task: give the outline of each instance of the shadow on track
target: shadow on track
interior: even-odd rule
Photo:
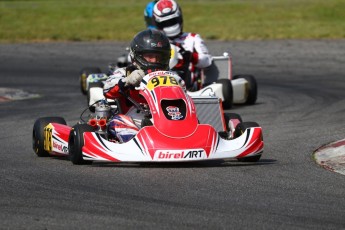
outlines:
[[[239,162],[236,160],[218,160],[198,162],[163,162],[155,163],[151,162],[143,163],[127,163],[121,162],[117,163],[109,162],[111,163],[105,162],[97,162],[87,166],[98,167],[122,167],[145,168],[201,168],[224,167],[236,167],[240,166],[244,167],[253,166],[270,165],[276,163],[276,160],[272,159],[264,159],[257,162],[251,163],[253,162]]]

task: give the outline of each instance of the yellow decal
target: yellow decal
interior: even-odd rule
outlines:
[[[171,57],[169,58],[173,58],[175,55],[175,49],[172,48],[171,51]]]
[[[44,127],[44,150],[48,152],[51,152],[52,150],[52,144],[53,146],[52,137],[52,131],[53,127],[51,123],[48,124],[48,125]]]
[[[175,77],[169,76],[156,76],[152,78],[151,78],[148,83],[147,86],[148,89],[151,90],[156,87],[165,86],[174,86],[178,85],[178,83]]]

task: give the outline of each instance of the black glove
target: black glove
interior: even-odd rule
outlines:
[[[130,87],[127,87],[125,82],[123,82],[123,79],[120,79],[118,83],[119,89],[120,89],[120,93],[124,94],[129,88]]]
[[[189,64],[192,60],[192,53],[189,51],[184,50],[179,52],[181,53],[181,54],[183,58],[184,62]]]
[[[188,65],[191,61],[192,57],[192,53],[189,51],[185,50],[181,43],[173,43],[175,46],[179,48],[179,51],[178,52],[182,55],[184,62],[184,63],[188,63]]]

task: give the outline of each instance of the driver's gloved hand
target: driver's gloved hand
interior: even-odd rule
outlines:
[[[192,60],[192,52],[189,51],[184,49],[184,48],[181,43],[172,43],[179,48],[179,51],[178,52],[182,55],[184,62],[184,63],[188,63],[189,64]]]
[[[132,72],[126,77],[120,80],[123,81],[125,83],[125,87],[133,86],[135,87],[139,86],[141,81],[145,75],[144,71],[140,69],[137,69]]]
[[[189,51],[183,50],[185,51],[182,51],[180,52],[183,58],[183,59],[186,63],[190,63],[192,60],[192,53]]]
[[[130,87],[126,86],[126,84],[123,80],[125,79],[120,79],[118,83],[118,84],[120,91],[120,92],[125,93],[125,90],[126,92],[129,88]]]

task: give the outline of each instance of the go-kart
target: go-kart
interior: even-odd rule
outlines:
[[[213,94],[222,99],[223,107],[225,109],[230,109],[233,104],[245,104],[250,105],[255,103],[257,99],[257,83],[255,77],[251,75],[232,75],[232,59],[228,52],[220,56],[213,56],[213,60],[211,66],[201,70],[197,69],[193,75],[191,84],[193,87],[188,88],[188,92],[192,97]],[[109,69],[107,73],[103,73],[99,67],[89,67],[83,68],[80,72],[80,84],[82,93],[87,94],[90,86],[101,87],[97,82],[103,82],[112,71],[117,68],[127,66],[130,61],[127,53],[118,58],[117,63],[109,65]],[[170,68],[173,68],[177,63],[179,48],[172,44],[172,54],[170,62]]]
[[[84,119],[82,113],[80,122],[72,127],[67,125],[65,120],[60,117],[46,117],[37,119],[33,127],[32,142],[34,151],[39,157],[48,156],[68,156],[73,164],[86,164],[95,161],[122,162],[170,162],[201,161],[219,159],[235,159],[246,162],[255,162],[260,159],[264,145],[261,126],[254,122],[243,122],[239,114],[231,113],[224,114],[219,97],[202,96],[191,98],[179,84],[179,76],[169,71],[158,71],[146,75],[141,82],[137,92],[144,98],[145,103],[136,101],[130,95],[125,97],[133,103],[133,107],[127,113],[141,115],[140,128],[133,138],[124,142],[111,135],[108,128],[113,116],[121,112],[120,104],[115,100],[112,104],[98,102],[95,108],[95,113],[91,113],[88,119]]]

